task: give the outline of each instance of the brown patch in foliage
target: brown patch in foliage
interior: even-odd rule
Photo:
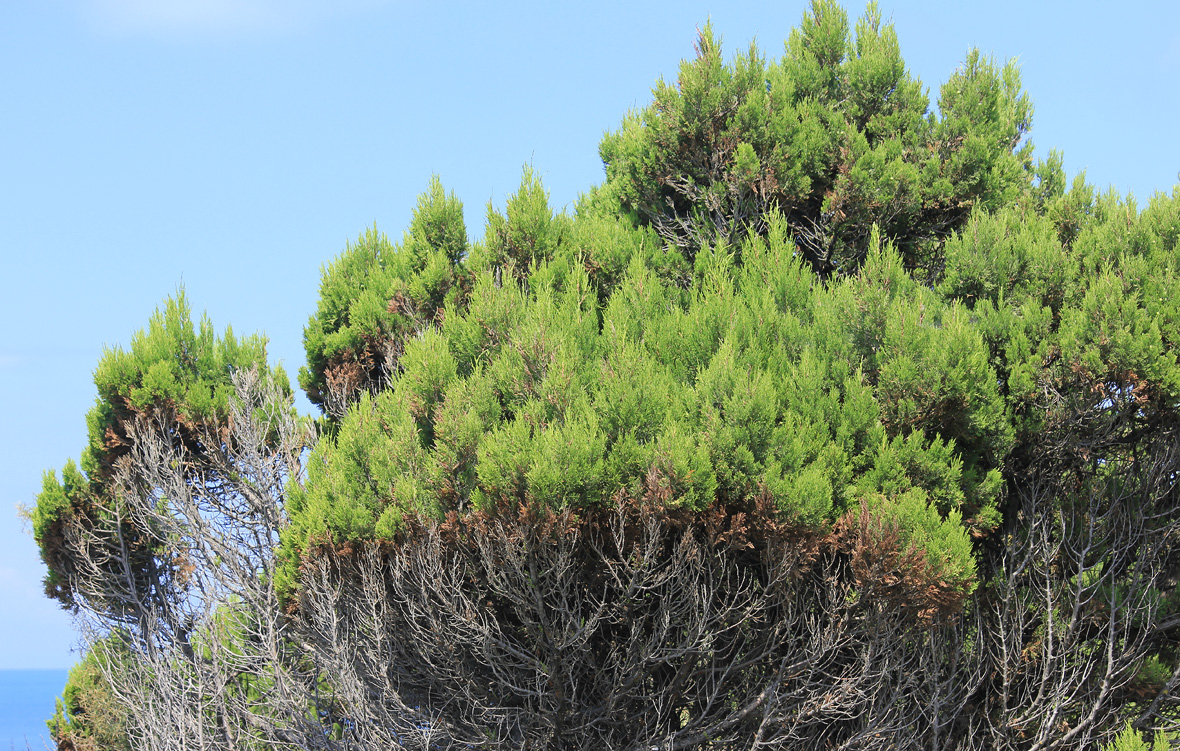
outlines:
[[[361,365],[354,361],[341,361],[329,366],[325,371],[325,380],[330,393],[352,394],[360,390],[362,385],[367,379],[367,375]]]
[[[905,543],[897,524],[867,510],[846,513],[832,528],[813,528],[785,519],[764,487],[744,506],[718,504],[702,511],[662,505],[668,491],[665,483],[649,483],[642,499],[619,490],[610,505],[558,510],[539,504],[504,498],[492,508],[448,512],[441,521],[408,513],[398,534],[394,540],[354,541],[333,545],[330,539],[321,540],[305,553],[305,560],[326,555],[337,562],[346,560],[375,544],[386,555],[394,555],[436,532],[447,550],[472,552],[485,540],[504,535],[522,545],[556,545],[561,537],[580,536],[588,559],[604,553],[619,561],[653,552],[643,548],[644,530],[654,521],[672,531],[668,541],[691,536],[716,555],[732,557],[755,569],[770,560],[788,561],[794,578],[810,573],[825,559],[835,555],[845,560],[863,601],[883,603],[904,619],[927,627],[955,616],[970,591],[970,581],[951,581],[940,575],[921,548]],[[294,613],[299,607],[293,598],[288,611]]]
[[[394,293],[389,302],[386,309],[388,313],[406,316],[412,316],[414,311],[412,300],[402,292],[399,291]]]
[[[865,597],[887,603],[890,607],[926,625],[956,614],[970,591],[972,581],[951,581],[940,575],[923,550],[911,543],[906,543],[896,521],[872,512],[863,504],[860,510],[848,512],[837,522],[833,536],[838,546],[849,556],[852,571]]]

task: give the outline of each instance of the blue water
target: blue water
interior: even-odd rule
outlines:
[[[65,685],[67,670],[0,670],[0,751],[25,751],[26,747],[35,751],[41,751],[50,745],[45,721],[54,713],[56,699],[61,693]]]

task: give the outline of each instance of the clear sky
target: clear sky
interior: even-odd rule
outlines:
[[[657,78],[674,78],[679,60],[691,54],[696,27],[710,18],[731,53],[754,40],[772,58],[803,13],[804,2],[604,1],[581,3],[430,3],[371,0],[40,0],[4,3],[0,18],[0,395],[0,668],[68,666],[77,640],[67,616],[40,594],[41,564],[14,508],[33,501],[44,471],[80,454],[85,435],[83,415],[95,398],[90,375],[105,345],[126,344],[163,298],[183,284],[195,309],[207,311],[217,326],[269,334],[271,359],[283,361],[293,377],[302,361],[301,328],[316,305],[320,268],[368,226],[400,238],[416,199],[434,172],[465,202],[469,233],[481,237],[487,201],[501,204],[519,183],[522,165],[532,162],[560,208],[603,177],[596,143],[630,108],[646,105]],[[1017,57],[1036,109],[1031,136],[1040,156],[1060,147],[1069,174],[1085,169],[1092,183],[1136,194],[1142,206],[1155,190],[1171,190],[1180,167],[1180,3],[889,1],[880,10],[895,22],[907,63],[933,94],[974,45],[1001,60]]]

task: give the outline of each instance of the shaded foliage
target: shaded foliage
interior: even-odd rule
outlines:
[[[628,115],[620,129],[604,138],[600,150],[608,180],[598,189],[602,203],[656,229],[662,239],[689,256],[723,241],[738,246],[748,233],[763,234],[771,212],[782,213],[807,261],[821,275],[852,272],[865,257],[874,225],[896,245],[909,266],[930,263],[939,242],[964,222],[973,208],[994,209],[1020,200],[1031,178],[1031,145],[1025,139],[1033,111],[1014,64],[1000,68],[974,50],[941,88],[934,114],[922,83],[910,75],[901,56],[896,33],[872,3],[851,34],[845,11],[830,0],[814,0],[800,27],[792,31],[781,59],[768,63],[753,45],[727,65],[712,29],[706,24],[696,44],[696,59],[682,63],[675,85],[661,80],[648,107]]]

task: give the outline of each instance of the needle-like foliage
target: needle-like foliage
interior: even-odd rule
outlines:
[[[94,651],[56,722],[62,748],[116,729],[132,748],[843,749],[1074,749],[1159,747],[1180,729],[1180,287],[1180,188],[1147,202],[1096,192],[1080,175],[1067,191],[1060,153],[1031,163],[1030,104],[1015,69],[971,52],[940,90],[936,108],[902,61],[895,33],[873,4],[853,26],[836,3],[815,0],[776,61],[752,47],[727,62],[710,27],[702,29],[694,57],[600,145],[607,175],[569,213],[555,211],[530,168],[502,211],[488,206],[483,238],[470,241],[461,203],[432,178],[400,243],[371,228],[324,267],[319,306],[305,328],[307,363],[298,380],[321,412],[314,435],[293,411],[284,375],[267,369],[262,342],[193,326],[184,297],[169,303],[127,350],[108,351],[95,375],[99,394],[82,463],[49,475],[32,516],[52,595],[75,610]],[[84,699],[128,712],[87,725]]]

